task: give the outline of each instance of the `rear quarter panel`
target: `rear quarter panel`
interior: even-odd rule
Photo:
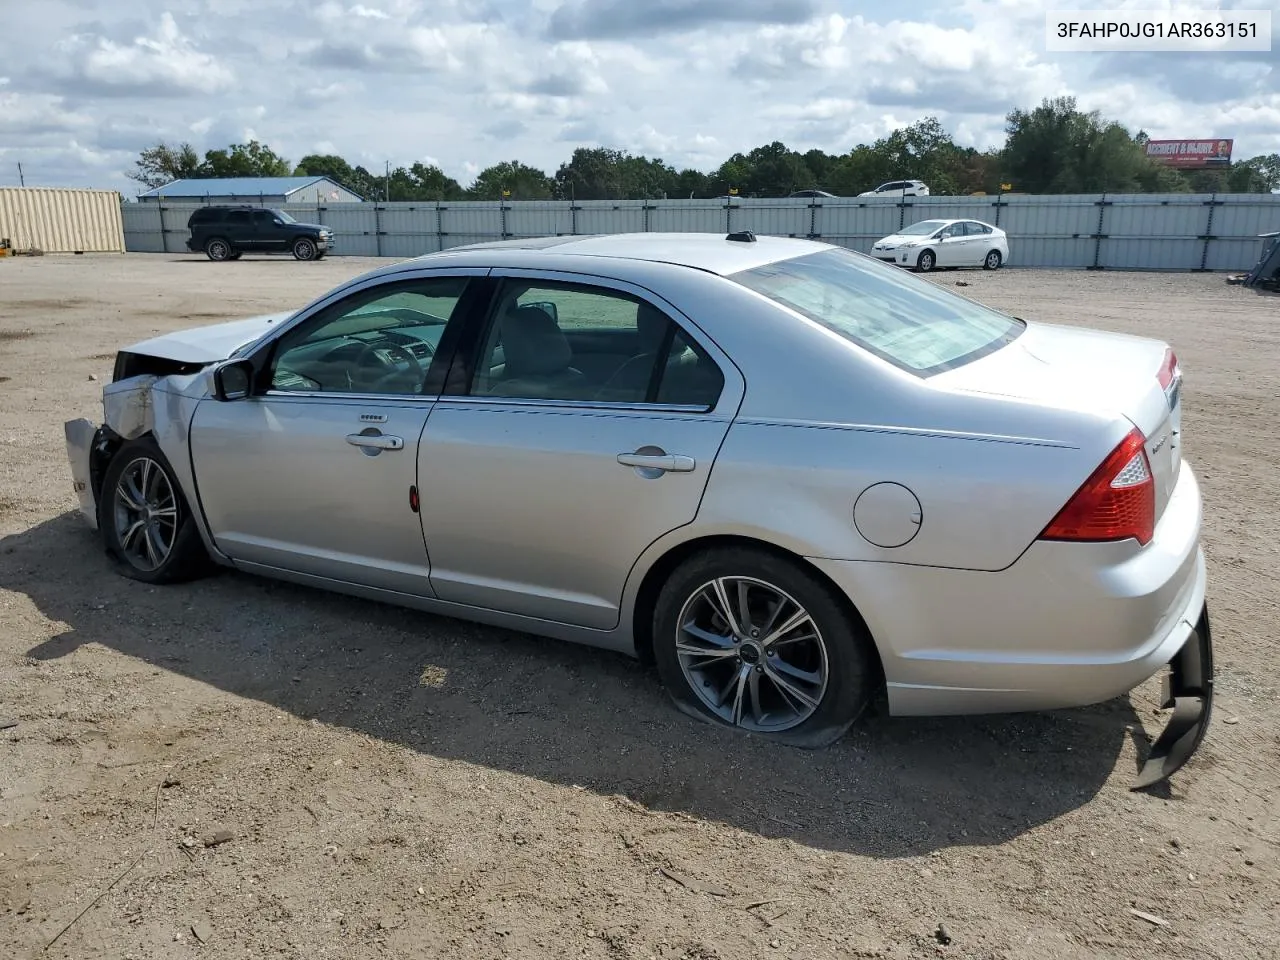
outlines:
[[[716,462],[696,521],[699,535],[725,534],[756,537],[806,557],[919,565],[989,571],[1002,570],[1017,560],[1102,458],[1098,450],[1048,442],[979,439],[929,431],[848,425],[785,425],[741,419],[732,425]],[[880,547],[863,538],[854,522],[854,505],[864,490],[877,483],[896,483],[912,491],[920,506],[920,524],[912,540],[899,547]]]

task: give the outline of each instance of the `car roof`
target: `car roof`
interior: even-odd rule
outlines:
[[[670,233],[649,232],[602,235],[549,236],[486,242],[455,247],[408,261],[420,265],[451,262],[487,265],[497,259],[487,255],[511,253],[532,254],[520,265],[556,269],[556,261],[565,262],[571,258],[590,257],[653,262],[685,266],[720,275],[726,275],[780,261],[832,249],[832,245],[798,238],[759,236],[750,241],[727,238],[744,234]]]

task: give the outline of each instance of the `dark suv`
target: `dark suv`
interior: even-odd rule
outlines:
[[[238,260],[245,252],[278,253],[291,252],[297,260],[318,260],[333,248],[333,232],[323,225],[300,223],[283,211],[247,206],[208,206],[195,211],[188,220],[188,227],[191,233],[186,245],[193,251],[204,251],[211,261]]]

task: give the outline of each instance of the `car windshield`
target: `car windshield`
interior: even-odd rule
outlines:
[[[930,234],[946,226],[946,221],[932,220],[929,220],[916,223],[897,231],[898,235],[913,236]]]
[[[840,248],[764,265],[729,276],[733,280],[814,321],[903,370],[923,377],[965,365],[1013,341],[1025,328],[1025,323],[868,257]]]
[[[297,221],[292,216],[285,212],[280,210],[273,211],[274,215],[285,223],[296,223]]]

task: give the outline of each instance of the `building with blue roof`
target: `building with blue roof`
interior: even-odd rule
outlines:
[[[308,204],[321,205],[346,202],[362,202],[363,198],[330,178],[321,176],[292,176],[288,177],[262,177],[181,179],[143,193],[137,197],[139,202],[148,203],[166,201],[181,203],[224,204],[254,204],[264,206],[280,206],[286,204]]]

